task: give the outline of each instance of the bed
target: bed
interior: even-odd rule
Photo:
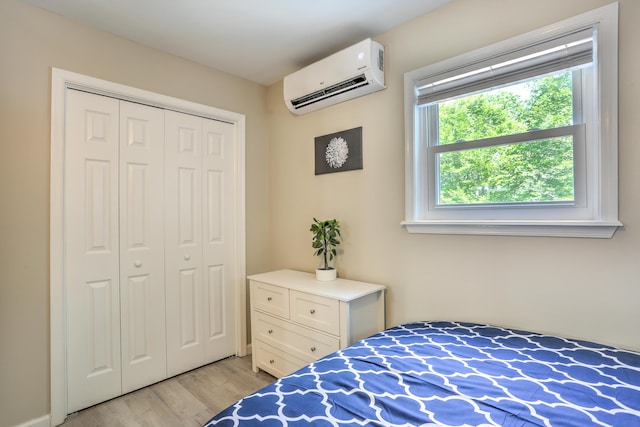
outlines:
[[[292,426],[496,426],[509,427],[542,426],[563,427],[614,426],[629,427],[640,426],[640,354],[593,343],[480,324],[453,322],[419,322],[393,327],[327,356],[240,400],[209,420],[205,426]]]

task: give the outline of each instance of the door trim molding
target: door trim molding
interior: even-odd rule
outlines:
[[[63,423],[67,415],[66,380],[67,376],[66,361],[66,317],[64,277],[64,133],[66,89],[75,89],[124,100],[148,105],[230,123],[234,125],[236,130],[235,161],[235,191],[236,199],[234,292],[235,308],[235,351],[238,356],[247,355],[246,308],[246,288],[245,173],[245,132],[246,120],[244,115],[103,80],[52,67],[51,86],[51,141],[50,186],[50,325],[51,425],[55,426]]]

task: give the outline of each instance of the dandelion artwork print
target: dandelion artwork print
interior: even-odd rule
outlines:
[[[362,127],[351,129],[318,137],[315,138],[315,175],[352,170],[362,169]]]

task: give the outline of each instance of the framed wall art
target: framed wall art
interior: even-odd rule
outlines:
[[[362,157],[362,127],[355,128],[321,136],[315,138],[315,175],[361,169],[363,168]]]

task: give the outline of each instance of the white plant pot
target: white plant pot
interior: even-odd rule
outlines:
[[[323,269],[316,269],[316,279],[319,281],[331,281],[336,280],[337,276],[337,270],[334,268],[333,268],[325,270]]]

